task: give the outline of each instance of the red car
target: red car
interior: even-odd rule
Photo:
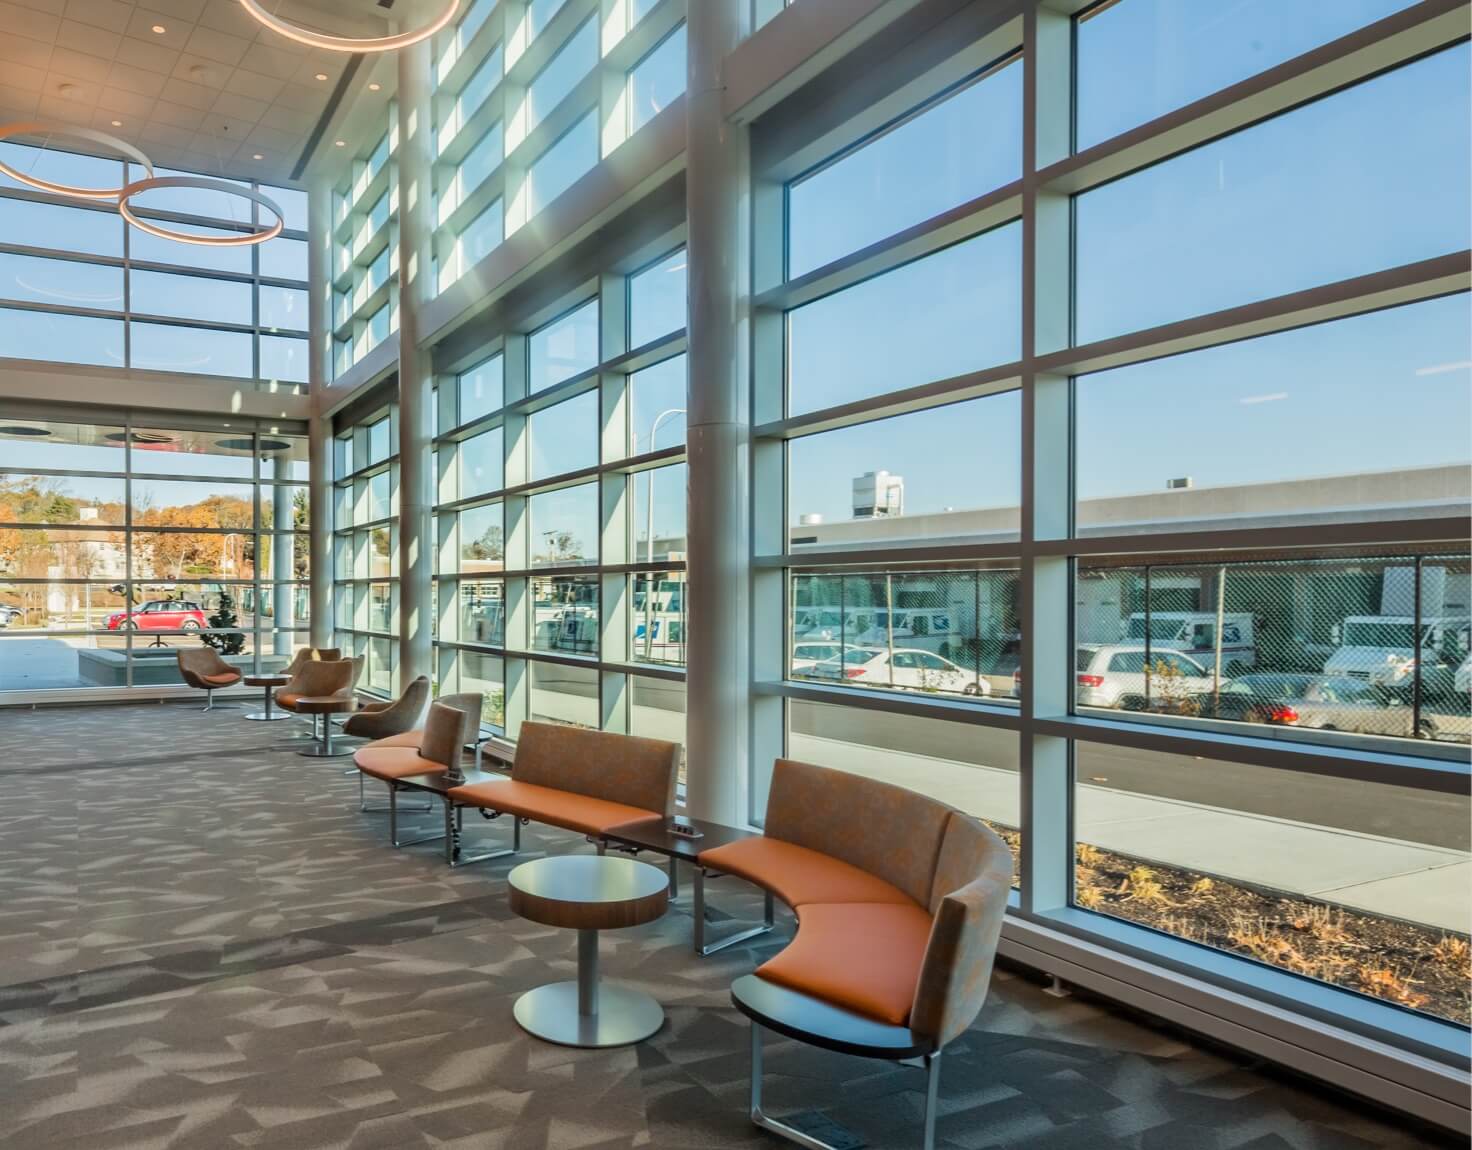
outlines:
[[[128,629],[160,631],[183,630],[198,630],[207,626],[206,616],[200,604],[181,600],[155,600],[146,602],[135,611],[116,613],[108,617],[106,624],[108,630]]]

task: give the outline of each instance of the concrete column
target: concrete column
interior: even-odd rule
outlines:
[[[688,331],[688,562],[690,599],[687,677],[687,800],[691,814],[738,825],[746,820],[751,690],[750,655],[750,441],[748,136],[745,127],[726,123],[722,114],[723,64],[745,33],[751,5],[744,0],[706,0],[689,6],[687,95]]]
[[[432,177],[434,160],[431,108],[431,46],[427,40],[398,52],[399,322],[399,641],[398,682],[403,686],[419,675],[432,675],[432,577],[434,479],[431,462],[433,426],[432,356],[420,347],[420,310],[433,297],[432,266]]]
[[[309,431],[310,607],[310,644],[315,647],[331,646],[334,632],[332,586],[333,499],[332,494],[333,444],[330,418],[325,414],[327,386],[330,380],[332,304],[331,295],[331,186],[320,176],[309,184],[308,274],[309,282],[309,382],[312,402]]]

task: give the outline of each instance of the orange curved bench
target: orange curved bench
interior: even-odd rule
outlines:
[[[1005,843],[978,820],[916,792],[853,774],[789,760],[775,762],[763,836],[714,847],[697,856],[703,871],[739,876],[790,905],[799,925],[792,943],[732,986],[733,1004],[753,1021],[752,1118],[761,1126],[790,1139],[798,1132],[761,1112],[761,1031],[765,1027],[834,1051],[886,1059],[922,1059],[930,1074],[925,1146],[932,1146],[938,1061],[942,1047],[973,1022],[984,1001],[1012,878],[1012,857]]]

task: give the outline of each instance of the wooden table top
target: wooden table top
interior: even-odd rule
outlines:
[[[263,687],[272,686],[283,686],[291,681],[291,676],[266,674],[268,675],[245,675],[243,681],[246,685]]]
[[[344,713],[358,710],[359,702],[355,697],[339,696],[309,696],[296,699],[293,705],[300,711],[306,713]]]
[[[663,916],[668,904],[668,878],[661,870],[633,859],[583,855],[562,855],[531,861],[515,867],[507,877],[509,906],[520,916],[545,925],[577,929],[612,929],[644,924]]]
[[[454,787],[483,783],[500,782],[510,782],[510,776],[501,772],[478,770],[471,768],[462,768],[462,777],[453,781],[449,780],[444,772],[437,772],[401,777],[394,780],[396,784],[402,787],[443,794]]]
[[[669,830],[671,820],[661,815],[618,825],[609,830],[602,836],[607,840],[686,861],[694,862],[701,851],[754,837],[761,837],[759,832],[694,818],[687,820],[702,834],[697,838],[678,835]]]

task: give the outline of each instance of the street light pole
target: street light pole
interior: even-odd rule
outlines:
[[[653,475],[655,468],[648,470],[648,481],[646,507],[646,562],[652,565],[654,561],[654,535]],[[645,606],[645,651],[646,661],[652,661],[652,627],[653,569],[645,572],[646,591]],[[655,436],[660,425],[667,417],[686,414],[686,408],[670,408],[658,413],[651,425],[648,449],[653,452]]]

